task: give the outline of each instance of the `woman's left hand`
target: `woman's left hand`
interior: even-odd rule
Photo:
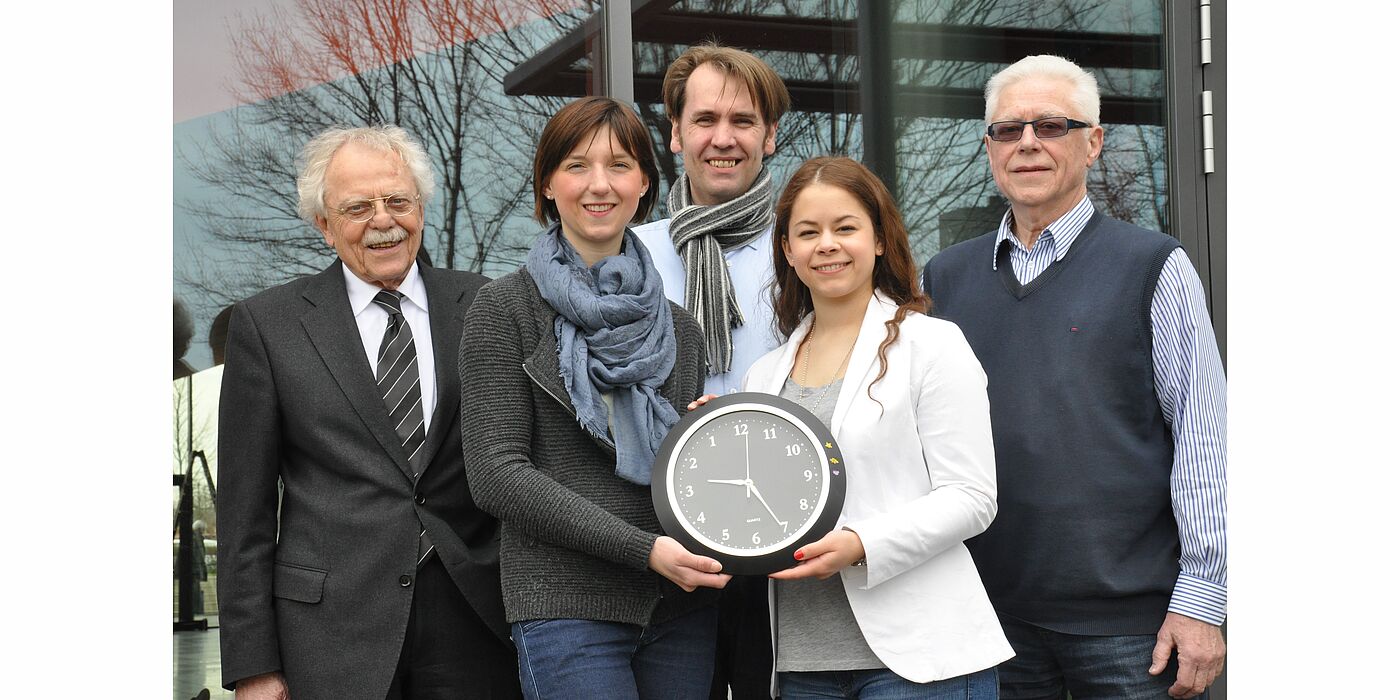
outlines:
[[[715,394],[706,394],[691,402],[687,406],[688,411],[692,411],[704,405],[709,401],[719,397]]]
[[[851,530],[839,529],[829,533],[816,542],[810,544],[798,550],[794,556],[801,563],[794,567],[771,574],[770,579],[791,580],[813,577],[825,579],[865,557],[865,550],[859,535]]]

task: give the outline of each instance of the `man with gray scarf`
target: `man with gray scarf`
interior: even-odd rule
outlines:
[[[691,47],[669,66],[663,82],[663,98],[672,126],[670,149],[683,157],[683,173],[669,193],[668,204],[672,217],[633,229],[648,250],[661,276],[667,298],[684,307],[701,323],[709,362],[705,393],[721,395],[739,391],[745,373],[753,362],[779,344],[767,291],[773,277],[771,239],[774,221],[772,176],[762,160],[775,151],[777,122],[790,106],[789,93],[775,71],[758,57],[743,51],[709,43]],[[736,577],[721,593],[719,640],[711,698],[769,698],[771,655],[766,577]]]

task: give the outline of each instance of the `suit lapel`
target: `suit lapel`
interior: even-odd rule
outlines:
[[[316,349],[338,386],[374,437],[406,477],[412,479],[412,472],[397,434],[394,430],[374,380],[348,299],[341,265],[338,261],[313,279],[302,295],[314,306],[301,317],[301,322]]]
[[[840,440],[840,428],[857,395],[864,392],[866,386],[878,371],[878,350],[886,335],[884,323],[894,316],[894,308],[883,303],[880,295],[876,293],[871,297],[845,373],[841,389],[834,409],[831,428],[833,436]]]
[[[460,429],[460,425],[454,423],[461,398],[460,381],[457,362],[463,320],[467,305],[465,290],[455,285],[451,285],[441,271],[420,264],[419,269],[428,297],[430,326],[432,330],[434,361],[436,380],[436,403],[423,448],[422,471],[426,471],[449,432]]]

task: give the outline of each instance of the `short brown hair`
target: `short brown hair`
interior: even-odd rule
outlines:
[[[572,101],[559,110],[545,125],[535,155],[533,173],[534,178],[535,218],[544,225],[560,219],[556,203],[544,197],[544,189],[550,176],[581,140],[601,127],[608,127],[617,141],[637,162],[648,182],[647,190],[640,198],[638,209],[631,222],[639,224],[648,218],[656,201],[660,176],[651,146],[650,133],[630,106],[613,98],[594,96]]]
[[[663,80],[663,99],[669,120],[678,121],[683,113],[686,83],[695,69],[704,64],[711,64],[723,73],[745,84],[766,125],[774,125],[791,107],[791,98],[783,81],[769,65],[751,53],[712,42],[707,42],[689,48],[669,66]]]

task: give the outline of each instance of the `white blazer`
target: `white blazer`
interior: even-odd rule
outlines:
[[[847,492],[838,527],[847,526],[862,538],[868,566],[844,568],[840,573],[853,614],[868,645],[888,668],[905,679],[919,683],[945,679],[989,668],[1013,656],[964,541],[986,530],[996,513],[995,470],[985,373],[957,325],[913,312],[902,321],[899,338],[887,351],[887,371],[868,396],[867,391],[880,371],[878,351],[897,306],[878,291],[870,300],[835,407],[831,427],[847,466]],[[779,394],[813,318],[807,316],[784,344],[757,360],[745,377],[744,390]]]

